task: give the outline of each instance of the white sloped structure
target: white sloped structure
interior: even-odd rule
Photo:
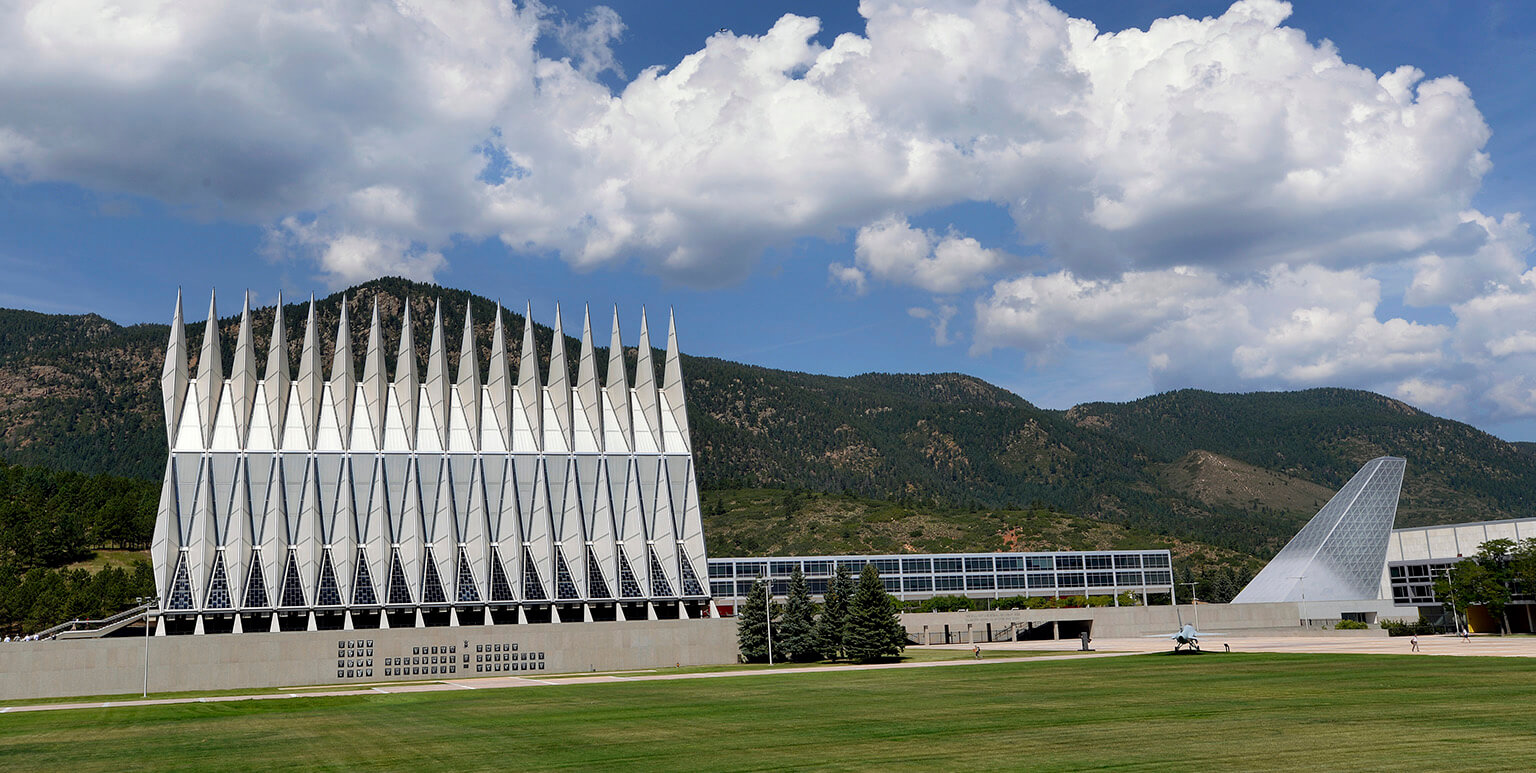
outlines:
[[[1407,460],[1396,457],[1379,457],[1366,463],[1231,602],[1234,603],[1350,601],[1379,599],[1388,548]]]
[[[542,383],[532,324],[526,317],[516,376],[510,364],[501,311],[497,310],[485,384],[468,309],[455,373],[450,373],[441,307],[433,317],[424,374],[417,371],[414,324],[406,304],[393,380],[386,374],[383,333],[375,301],[360,378],[355,371],[350,321],[343,303],[327,379],[312,298],[295,376],[288,359],[282,304],[278,303],[264,370],[258,373],[248,301],[242,315],[231,370],[225,375],[216,311],[212,301],[194,375],[189,372],[189,350],[179,295],[161,379],[169,453],[152,552],[157,589],[166,622],[160,633],[475,624],[700,616],[709,607],[705,551],[675,330],[670,324],[662,384],[656,383],[649,332],[642,312],[634,387],[626,378],[617,314],[613,322],[606,384],[599,384],[590,321],[585,317],[575,385],[571,384],[558,306],[547,385]]]

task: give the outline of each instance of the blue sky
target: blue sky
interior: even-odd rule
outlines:
[[[1189,386],[1228,391],[1338,386],[1372,389],[1512,439],[1536,439],[1536,279],[1528,224],[1536,159],[1536,7],[1526,3],[1092,2],[641,3],[429,6],[410,12],[370,5],[198,4],[164,7],[77,0],[15,4],[0,23],[0,305],[63,313],[94,311],[123,323],[166,320],[175,291],[252,290],[261,303],[399,272],[522,304],[548,323],[554,303],[616,305],[632,321],[641,305],[676,308],[685,351],[774,367],[844,375],[870,371],[972,373],[1053,409]]]

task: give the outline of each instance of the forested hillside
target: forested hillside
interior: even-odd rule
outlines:
[[[17,466],[0,460],[0,633],[31,632],[76,617],[100,617],[123,609],[135,596],[154,594],[148,561],[93,571],[68,565],[91,558],[97,548],[146,549],[151,538],[159,486],[148,481]]]
[[[1338,389],[1227,395],[1185,390],[1121,404],[1095,403],[1063,411],[1042,410],[1010,392],[962,374],[821,376],[685,356],[683,364],[702,489],[764,488],[829,492],[945,511],[998,510],[1059,512],[1262,557],[1275,552],[1335,489],[1368,459],[1385,453],[1409,458],[1400,519],[1405,525],[1529,515],[1536,503],[1536,456],[1461,423],[1437,418],[1376,394]],[[100,318],[0,310],[0,454],[14,462],[157,481],[165,453],[158,380],[167,325],[119,326]],[[417,357],[424,360],[434,303],[441,299],[448,340],[458,341],[466,304],[472,304],[482,371],[488,366],[494,303],[464,291],[385,278],[319,299],[316,310],[327,362],[343,296],[352,319],[353,352],[361,368],[370,311],[376,299],[383,314],[387,365],[394,370],[402,303],[409,303],[417,328]],[[232,358],[240,298],[226,295],[219,300],[226,367]],[[306,311],[304,303],[285,306],[291,365],[296,368]],[[264,362],[273,309],[253,313],[258,362]],[[506,318],[514,365],[524,319],[509,309]],[[595,339],[606,343],[609,311],[603,308],[594,320]],[[541,368],[547,368],[551,331],[538,326]],[[566,333],[579,336],[581,320],[575,309],[565,310]],[[652,345],[664,347],[664,319],[653,319]],[[205,301],[188,298],[187,317],[202,318]],[[631,344],[638,332],[635,318],[620,319]],[[188,325],[194,359],[203,324]],[[679,324],[684,347],[693,320]],[[606,370],[606,349],[599,347],[599,372]],[[450,367],[457,367],[457,345],[449,347]],[[636,357],[628,351],[631,382]]]

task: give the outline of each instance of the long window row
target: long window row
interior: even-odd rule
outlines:
[[[888,592],[904,596],[980,593],[988,596],[1031,595],[1072,595],[1129,591],[1168,592],[1172,586],[1171,554],[1167,551],[1115,551],[1111,552],[956,554],[920,556],[831,556],[760,558],[710,558],[708,564],[712,595],[725,598],[746,596],[758,579],[767,578],[775,596],[788,592],[789,576],[799,567],[813,596],[825,593],[831,576],[841,567],[857,576],[867,564],[876,567]]]

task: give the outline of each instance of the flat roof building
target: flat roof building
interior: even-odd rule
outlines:
[[[1444,616],[1443,600],[1435,594],[1434,583],[1446,574],[1455,563],[1475,555],[1483,543],[1497,539],[1516,541],[1536,537],[1536,517],[1394,529],[1386,553],[1387,579],[1384,591],[1396,604],[1418,607],[1423,618],[1438,619]],[[1511,604],[1522,608],[1508,616],[1512,628],[1522,631],[1535,630],[1532,607],[1536,600],[1516,594]],[[1472,620],[1474,629],[1481,630],[1480,623],[1489,624],[1493,621]]]
[[[786,595],[790,574],[798,567],[805,576],[812,597],[822,596],[838,566],[846,566],[856,577],[868,563],[876,567],[888,592],[902,600],[918,600],[947,595],[992,599],[1019,596],[1055,597],[1079,595],[1117,596],[1127,592],[1171,595],[1173,591],[1171,553],[1167,550],[1129,550],[1121,551],[848,555],[712,558],[708,561],[711,592],[723,612],[736,607],[749,592],[758,578],[768,577],[773,595]]]

